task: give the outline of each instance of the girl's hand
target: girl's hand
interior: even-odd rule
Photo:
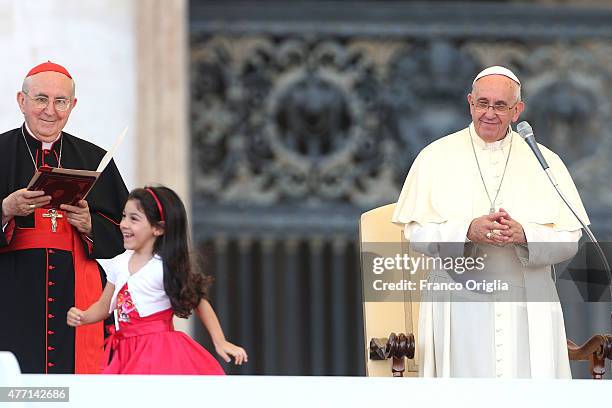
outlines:
[[[67,323],[69,326],[76,327],[80,326],[84,323],[82,321],[84,315],[83,311],[75,307],[71,307],[67,314]]]
[[[224,340],[218,343],[215,343],[215,349],[217,353],[225,362],[229,363],[231,360],[230,355],[234,357],[236,365],[242,365],[243,361],[244,363],[248,362],[248,356],[246,352],[243,348],[233,344],[233,343]]]

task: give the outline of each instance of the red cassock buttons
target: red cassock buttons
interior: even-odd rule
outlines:
[[[54,318],[55,316],[53,314],[49,313],[48,316],[48,318]]]
[[[53,302],[55,299],[51,297],[49,297],[48,300],[49,302]]]
[[[50,362],[48,364],[49,367],[53,367],[54,365],[54,363]]]
[[[49,265],[48,269],[50,270],[54,270],[55,268],[55,266],[51,265]]]
[[[55,350],[55,348],[51,346],[48,346],[48,350],[51,351]]]
[[[49,331],[47,332],[50,336],[51,335],[55,334],[55,332],[51,330],[47,330]]]
[[[56,284],[52,281],[49,281],[48,284],[48,286],[52,286]]]

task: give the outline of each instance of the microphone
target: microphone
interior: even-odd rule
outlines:
[[[560,197],[581,225],[589,238],[594,244],[598,254],[602,260],[605,271],[610,281],[609,288],[612,300],[612,272],[604,253],[593,233],[578,215],[569,202],[561,190],[553,175],[549,166],[536,143],[532,127],[528,122],[522,121],[517,126],[517,131],[529,146],[544,170]]]
[[[535,140],[533,130],[530,124],[525,121],[521,121],[517,126],[517,131],[529,146],[535,155],[542,167],[546,171],[549,167],[549,166],[542,154]]]

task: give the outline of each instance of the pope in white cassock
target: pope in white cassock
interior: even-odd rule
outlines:
[[[483,70],[473,82],[472,92],[467,96],[472,122],[469,127],[435,141],[423,149],[413,163],[401,192],[392,221],[404,225],[405,235],[414,250],[433,257],[486,256],[485,270],[468,272],[461,278],[505,282],[514,301],[498,301],[497,294],[469,292],[437,294],[433,291],[424,292],[419,315],[418,351],[420,375],[428,377],[504,377],[527,378],[571,378],[563,317],[550,266],[575,256],[581,235],[580,224],[562,202],[528,146],[510,125],[517,121],[525,106],[521,99],[519,79],[508,69],[497,66]],[[566,167],[556,154],[540,145],[541,150],[562,190],[583,220],[589,222],[576,188]],[[443,270],[430,270],[427,278],[429,282],[454,282],[459,275]],[[448,246],[442,243],[461,243]]]

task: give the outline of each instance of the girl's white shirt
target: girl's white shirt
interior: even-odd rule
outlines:
[[[166,309],[171,308],[171,303],[164,289],[163,278],[163,264],[160,256],[155,255],[139,270],[135,274],[130,274],[128,264],[134,251],[126,250],[125,252],[109,260],[104,260],[100,263],[105,270],[108,282],[113,283],[115,287],[110,306],[109,313],[112,313],[117,304],[117,296],[120,290],[127,281],[128,285],[128,290],[140,316],[145,317]]]

